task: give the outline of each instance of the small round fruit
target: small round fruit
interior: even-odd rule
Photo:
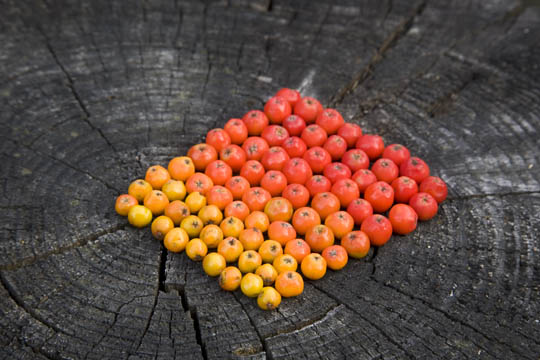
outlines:
[[[239,269],[233,266],[229,266],[224,269],[223,270],[220,275],[219,282],[220,287],[224,290],[229,291],[235,291],[240,285],[242,277],[242,274]]]
[[[375,160],[381,156],[384,150],[384,143],[382,138],[378,135],[365,134],[360,137],[356,143],[356,148],[363,150],[367,154],[371,161]]]
[[[203,223],[201,219],[196,216],[192,215],[191,215],[182,220],[180,227],[184,229],[186,231],[190,238],[194,238],[198,236],[203,228]]]
[[[269,238],[278,242],[283,246],[290,240],[296,238],[296,232],[293,226],[289,223],[285,221],[273,221],[268,228],[268,236]]]
[[[305,235],[309,229],[321,223],[321,218],[319,214],[313,208],[309,207],[303,207],[298,209],[294,212],[292,220],[292,224],[294,228],[299,235]]]
[[[206,197],[203,196],[200,192],[196,191],[191,193],[186,197],[185,202],[191,213],[196,213],[205,206],[206,206]]]
[[[268,263],[262,265],[258,267],[255,273],[260,276],[263,280],[264,287],[265,286],[271,286],[274,282],[278,275],[278,271],[274,268],[272,264]]]
[[[445,200],[447,196],[448,192],[447,186],[445,182],[441,178],[433,176],[429,176],[420,183],[419,191],[430,194],[439,204]]]
[[[265,170],[263,166],[259,161],[255,160],[248,160],[242,167],[240,171],[240,176],[248,181],[250,186],[259,186],[260,183],[265,173]],[[249,190],[249,186],[246,190],[247,191]]]
[[[260,308],[264,310],[271,310],[275,309],[280,305],[281,301],[281,295],[277,290],[269,286],[267,286],[262,289],[261,293],[257,297],[257,303]]]
[[[264,242],[264,238],[262,233],[259,229],[255,228],[248,228],[240,231],[239,239],[244,247],[245,250],[258,250],[262,243]]]
[[[286,221],[286,222],[290,220],[293,214],[293,209],[292,205],[289,200],[282,197],[276,197],[271,199],[267,202],[265,206],[264,211],[268,216],[270,222],[279,221]]]
[[[258,267],[262,265],[262,259],[259,253],[253,250],[246,250],[239,256],[238,261],[238,267],[242,273],[255,272]]]
[[[375,214],[365,219],[361,226],[361,230],[368,236],[370,240],[370,244],[374,246],[381,246],[385,244],[390,238],[392,234],[392,225],[390,221],[384,216],[379,214]]]
[[[287,271],[278,275],[275,282],[275,289],[284,297],[292,297],[300,295],[303,291],[304,287],[304,282],[301,275],[294,271]]]
[[[392,160],[384,158],[380,158],[372,165],[371,170],[379,181],[383,181],[389,183],[389,184],[399,176],[399,168]]]
[[[153,237],[161,241],[162,240],[163,240],[167,233],[174,228],[174,224],[171,219],[166,216],[162,215],[154,219],[151,226],[151,230]]]
[[[232,237],[227,237],[221,241],[218,245],[217,252],[224,256],[225,260],[228,262],[236,262],[244,250],[242,243],[236,238]]]
[[[247,160],[253,160],[260,161],[264,153],[269,149],[269,144],[262,138],[257,136],[253,136],[246,139],[242,145],[242,149],[245,151]]]
[[[301,98],[299,91],[293,89],[287,88],[282,88],[274,95],[286,99],[289,103],[292,108]]]
[[[164,214],[170,218],[177,227],[184,218],[190,215],[190,211],[188,206],[183,202],[179,200],[176,200],[171,202],[165,207]]]
[[[316,146],[309,149],[304,153],[303,158],[306,162],[307,161],[311,168],[314,173],[322,173],[325,167],[332,162],[331,155],[323,148],[319,146]]]
[[[240,201],[233,201],[233,202],[226,206],[224,213],[225,217],[230,217],[232,216],[244,221],[249,214],[250,212],[248,207],[244,202]]]
[[[430,175],[430,170],[428,165],[421,159],[417,157],[412,157],[400,164],[400,172],[399,170],[401,176],[406,176],[415,180],[419,184]]]
[[[262,131],[261,137],[267,141],[268,145],[272,147],[275,146],[281,146],[285,140],[289,137],[288,131],[284,127],[277,125],[271,125],[266,128]]]
[[[282,147],[278,146],[274,146],[264,153],[260,161],[264,167],[266,171],[273,170],[281,170],[285,164],[290,158],[288,154]]]
[[[396,204],[391,208],[389,212],[388,217],[391,223],[394,232],[401,235],[405,235],[413,231],[417,227],[418,216],[412,207],[408,205],[404,204]]]
[[[313,280],[317,280],[322,278],[326,273],[327,263],[324,257],[319,254],[311,253],[304,258],[301,263],[301,270],[303,275],[309,279]]]
[[[214,185],[213,180],[208,176],[203,173],[197,172],[190,177],[189,177],[185,184],[188,193],[199,192],[204,196]]]
[[[319,214],[321,219],[325,220],[327,216],[331,214],[340,210],[340,202],[337,196],[330,192],[323,192],[325,193],[320,193],[314,196],[311,202],[311,207]]]
[[[359,169],[368,169],[370,164],[369,158],[365,152],[359,149],[350,149],[342,156],[341,162],[345,165],[350,169],[352,173],[356,173]]]
[[[364,197],[372,206],[374,211],[377,212],[382,213],[388,210],[392,206],[394,199],[394,191],[392,187],[387,183],[383,181],[379,181],[369,186],[368,186],[365,192]]]
[[[297,260],[291,255],[287,254],[283,254],[278,256],[273,260],[273,266],[279,274],[283,272],[290,271],[296,271],[298,266]]]
[[[297,115],[291,115],[289,116],[283,120],[282,126],[286,129],[291,137],[298,136],[301,134],[302,130],[306,127],[306,123],[303,118]]]
[[[320,113],[316,119],[316,124],[322,127],[329,135],[336,134],[341,127],[345,124],[344,120],[341,114],[337,110],[333,109],[327,108]]]
[[[260,230],[262,232],[266,232],[269,227],[270,222],[267,215],[263,212],[259,211],[254,211],[248,215],[244,221],[245,227],[248,228],[256,228]]]
[[[280,96],[274,96],[267,101],[264,107],[264,112],[268,118],[271,124],[281,124],[285,118],[292,114],[292,109],[290,103],[284,98]]]
[[[256,297],[262,292],[263,286],[263,281],[260,276],[253,273],[248,273],[243,276],[241,282],[240,287],[243,294],[249,297]]]
[[[225,183],[225,187],[230,191],[233,196],[234,201],[235,200],[239,200],[241,199],[243,194],[250,188],[250,184],[247,179],[241,176],[233,176]]]
[[[194,238],[187,243],[185,250],[186,254],[191,260],[196,261],[201,261],[207,254],[208,250],[206,244],[201,240],[197,238]]]
[[[260,135],[264,129],[268,126],[269,120],[265,113],[259,110],[251,110],[244,115],[242,119],[244,122],[248,130],[248,134],[251,136]]]
[[[312,97],[304,97],[298,100],[293,109],[293,113],[301,117],[309,124],[314,122],[318,116],[323,111],[323,107],[319,101]]]
[[[206,135],[206,143],[212,146],[219,152],[225,147],[231,144],[231,139],[228,133],[224,129],[218,128],[214,128],[209,131]]]
[[[206,195],[208,205],[216,205],[222,212],[227,205],[233,201],[233,195],[228,189],[223,186],[215,185],[210,189]]]
[[[400,144],[393,144],[386,146],[381,157],[392,160],[399,168],[402,163],[410,158],[410,153],[408,149],[404,146]]]
[[[360,126],[356,124],[350,123],[345,123],[344,125],[340,127],[337,133],[340,136],[344,138],[347,143],[348,148],[350,148],[354,147],[359,137],[362,136],[362,130]]]
[[[266,172],[262,178],[260,183],[261,187],[265,189],[269,192],[271,196],[279,196],[287,186],[287,179],[285,175],[280,171],[275,170],[271,170]]]
[[[201,231],[199,236],[202,241],[206,244],[208,248],[216,248],[221,241],[222,241],[224,236],[221,228],[214,224],[210,224],[205,226]]]
[[[128,222],[133,226],[140,228],[147,226],[151,222],[152,218],[152,213],[149,209],[144,206],[140,205],[136,205],[131,207],[128,213]]]
[[[281,146],[286,151],[290,158],[301,157],[303,156],[307,149],[307,146],[304,141],[300,138],[296,136],[293,136],[286,139]]]
[[[220,152],[220,160],[224,161],[228,165],[231,167],[232,171],[236,173],[239,172],[241,168],[247,159],[245,152],[239,145],[234,144],[230,144],[222,149]]]
[[[346,250],[349,256],[359,259],[364,257],[368,254],[370,247],[370,240],[367,234],[362,231],[353,231],[344,236],[341,240],[341,244]]]
[[[232,144],[240,145],[246,140],[248,136],[248,132],[247,128],[245,124],[241,119],[232,118],[225,124],[224,129],[229,135],[231,139]]]
[[[303,259],[304,257],[311,253],[311,249],[308,243],[301,239],[294,239],[288,241],[283,252],[292,256],[297,260],[299,264]]]
[[[337,196],[339,200],[342,207],[346,207],[355,199],[359,198],[360,194],[359,188],[355,181],[348,179],[340,179],[333,184],[331,190],[332,193]]]
[[[416,182],[412,179],[405,176],[401,176],[396,179],[392,181],[391,185],[394,190],[394,194],[395,194],[394,198],[395,202],[402,203],[408,203],[411,197],[418,192],[418,186]]]
[[[409,205],[414,209],[418,216],[418,219],[424,221],[428,220],[434,217],[438,210],[438,206],[437,202],[431,195],[427,193],[419,192],[411,197],[409,201]]]
[[[223,219],[223,215],[220,209],[215,205],[207,205],[202,208],[199,211],[197,215],[203,223],[205,225],[211,224],[215,224],[216,225],[221,223]]]
[[[330,192],[332,184],[329,179],[328,179],[322,175],[315,175],[309,179],[306,183],[305,185],[308,190],[311,197],[313,197],[319,193],[326,192]]]
[[[166,207],[169,203],[169,201],[167,197],[164,193],[159,190],[153,190],[147,194],[144,200],[144,206],[151,210],[154,216],[161,215],[164,211]]]
[[[359,170],[353,174],[352,179],[354,181],[357,183],[359,190],[361,194],[364,193],[367,188],[367,187],[376,182],[377,182],[377,179],[375,175],[368,169],[361,169]]]
[[[189,241],[189,237],[187,233],[184,229],[180,228],[172,228],[165,236],[164,241],[164,245],[166,249],[172,252],[177,253],[182,252],[186,246]]]
[[[266,190],[260,187],[252,187],[243,194],[242,200],[249,208],[251,212],[257,211],[261,211],[265,208],[266,204],[270,201],[271,197],[270,193]]]
[[[204,143],[200,143],[195,145],[190,148],[187,155],[191,158],[194,164],[196,171],[204,171],[207,165],[213,161],[218,160],[218,153],[216,149],[212,146]]]
[[[205,272],[208,276],[214,277],[220,275],[222,271],[226,268],[226,263],[225,259],[221,254],[214,252],[208,254],[204,257],[202,265]]]
[[[206,168],[205,173],[212,181],[213,185],[224,185],[232,176],[232,168],[227,163],[222,160],[215,160],[209,164]]]
[[[274,240],[265,240],[261,245],[258,250],[258,251],[261,256],[264,263],[272,263],[275,258],[283,254],[283,250],[281,244]]]
[[[328,151],[331,156],[333,161],[340,161],[345,153],[347,149],[347,144],[343,138],[338,135],[331,135],[326,141],[323,146],[324,149]]]
[[[329,215],[325,220],[325,225],[328,226],[333,233],[336,238],[340,239],[348,233],[353,230],[354,224],[354,219],[350,214],[345,211],[339,211]]]
[[[221,222],[220,227],[223,232],[224,237],[233,237],[237,238],[240,234],[243,229],[244,231],[244,223],[240,219],[233,216],[230,216],[226,218]]]
[[[117,197],[115,204],[115,210],[119,215],[123,216],[127,216],[129,212],[129,211],[133,206],[138,205],[138,201],[137,200],[134,196],[127,194],[122,194]]]
[[[358,198],[352,201],[347,208],[347,212],[353,217],[355,225],[361,225],[365,218],[373,214],[373,208],[367,200]]]
[[[324,250],[322,254],[323,257],[326,261],[329,268],[333,270],[341,270],[347,264],[348,260],[348,255],[347,251],[343,246],[337,245],[332,245]]]
[[[162,192],[166,195],[170,202],[171,201],[180,200],[184,200],[184,199],[186,195],[186,188],[183,182],[179,180],[168,180],[162,187]]]
[[[281,171],[285,176],[288,183],[293,184],[305,184],[313,175],[312,170],[309,165],[304,159],[300,158],[292,158],[285,163]]]
[[[305,128],[302,132],[300,137],[305,143],[308,148],[317,147],[322,147],[327,140],[328,136],[325,130],[320,126],[315,124],[311,124]]]
[[[146,173],[145,180],[151,185],[154,190],[160,190],[165,183],[171,179],[169,172],[163,166],[159,165],[154,165],[149,167]]]
[[[195,173],[195,166],[192,159],[186,156],[182,156],[180,157],[176,157],[170,160],[167,168],[170,174],[172,179],[183,181],[186,181],[189,177]]]
[[[334,235],[331,229],[325,225],[316,225],[307,231],[305,236],[305,240],[309,245],[313,252],[322,252],[326,248],[334,244]]]
[[[153,190],[152,186],[146,181],[141,179],[137,179],[130,184],[128,190],[128,194],[136,198],[138,202],[143,202],[145,196]]]
[[[325,167],[323,172],[324,176],[330,180],[332,184],[335,184],[338,180],[351,178],[352,173],[350,169],[345,165],[339,162],[336,162],[329,164]]]

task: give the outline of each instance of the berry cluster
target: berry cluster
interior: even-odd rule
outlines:
[[[152,234],[171,252],[185,252],[190,259],[202,262],[203,269],[210,276],[219,276],[219,284],[224,290],[233,291],[239,288],[245,295],[256,298],[261,309],[275,309],[283,297],[297,296],[303,292],[303,277],[313,280],[321,279],[328,269],[341,270],[347,263],[349,257],[361,258],[367,255],[371,246],[383,246],[393,233],[404,235],[414,230],[418,220],[428,220],[437,214],[438,206],[447,197],[447,186],[439,177],[430,176],[430,168],[421,158],[413,157],[405,146],[398,144],[385,145],[380,135],[364,134],[358,124],[346,123],[338,110],[322,107],[319,101],[310,97],[301,97],[298,91],[283,88],[265,104],[264,111],[251,110],[240,119],[230,119],[223,128],[211,129],[206,136],[206,142],[192,146],[187,155],[173,158],[166,168],[157,164],[148,168],[144,179],[138,179],[129,184],[128,193],[117,197],[115,208],[118,214],[128,217],[129,223],[137,227],[151,226]]]

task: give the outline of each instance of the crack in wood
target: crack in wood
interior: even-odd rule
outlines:
[[[331,98],[326,107],[331,107],[333,108],[342,103],[346,96],[353,92],[356,88],[369,78],[376,65],[381,62],[386,52],[394,46],[401,38],[407,34],[416,18],[421,15],[425,8],[428,1],[424,0],[415,7],[415,8],[412,14],[401,22],[385,39],[368,63],[352,80],[334,96]]]
[[[258,337],[262,347],[262,349],[265,354],[267,359],[271,360],[274,358],[273,357],[267,346],[266,339],[262,335],[259,330],[255,323],[255,322],[247,310],[242,302],[238,299],[237,294],[236,292],[232,292],[233,296],[240,305],[242,309],[246,315],[249,321]]]
[[[331,298],[339,304],[341,304],[356,314],[371,325],[383,335],[388,341],[394,345],[403,352],[406,356],[410,358],[414,358],[414,356],[407,351],[401,344],[392,338],[392,336],[387,334],[382,327],[370,319],[364,316],[361,311],[359,311],[352,306],[342,301],[339,297],[332,293],[327,291],[314,283],[313,286],[320,291]]]
[[[86,245],[90,242],[96,241],[102,236],[114,233],[121,230],[125,230],[127,226],[126,224],[117,224],[109,228],[98,231],[95,233],[78,239],[67,245],[56,248],[40,254],[36,254],[33,256],[24,258],[14,263],[0,266],[0,271],[10,271],[15,270],[32,265],[37,262],[45,259],[53,255],[57,255]]]
[[[91,115],[75,87],[73,79],[67,70],[64,66],[60,61],[45,32],[40,28],[37,30],[42,34],[45,39],[45,44],[52,57],[57,65],[65,76],[68,82],[68,86],[79,107],[84,112],[83,120],[87,123],[90,128],[98,133],[112,150],[117,154],[117,150],[115,147],[105,135],[103,131],[98,127],[94,125],[90,119]]]
[[[408,293],[399,288],[387,283],[381,281],[375,278],[372,278],[375,282],[396,292],[400,294],[405,296],[414,301],[418,301],[430,309],[436,312],[441,314],[453,322],[457,323],[466,328],[482,336],[490,341],[498,343],[506,347],[513,353],[517,355],[526,357],[532,360],[535,358],[530,357],[526,354],[524,354],[519,351],[514,349],[513,346],[500,341],[500,340],[492,337],[476,327],[448,312],[435,306],[422,298]],[[496,354],[491,353],[488,349],[478,344],[475,344],[493,356]]]

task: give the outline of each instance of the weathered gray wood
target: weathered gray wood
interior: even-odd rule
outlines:
[[[0,356],[8,359],[120,358],[309,358],[515,358],[536,359],[540,351],[540,284],[539,267],[540,157],[539,52],[540,12],[537,1],[334,1],[145,1],[0,1],[0,126],[1,209],[4,217],[0,225]],[[171,157],[182,154],[211,128],[257,107],[282,86],[294,87],[340,110],[346,119],[359,123],[366,132],[379,132],[387,142],[401,142],[430,163],[433,172],[448,181],[451,199],[442,206],[438,216],[407,237],[396,236],[382,248],[317,282],[306,282],[304,295],[284,301],[276,312],[260,312],[252,298],[220,291],[218,284],[183,254],[167,254],[147,231],[132,229],[113,209],[114,198],[153,163],[165,165]]]

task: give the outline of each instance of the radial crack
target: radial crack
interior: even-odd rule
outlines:
[[[402,21],[385,39],[381,45],[365,67],[343,88],[333,97],[330,100],[327,107],[335,107],[339,104],[342,103],[346,96],[351,93],[370,76],[377,64],[381,61],[386,52],[394,46],[401,38],[407,34],[417,16],[421,15],[426,5],[426,0],[422,0],[415,8],[414,12],[407,18]]]

